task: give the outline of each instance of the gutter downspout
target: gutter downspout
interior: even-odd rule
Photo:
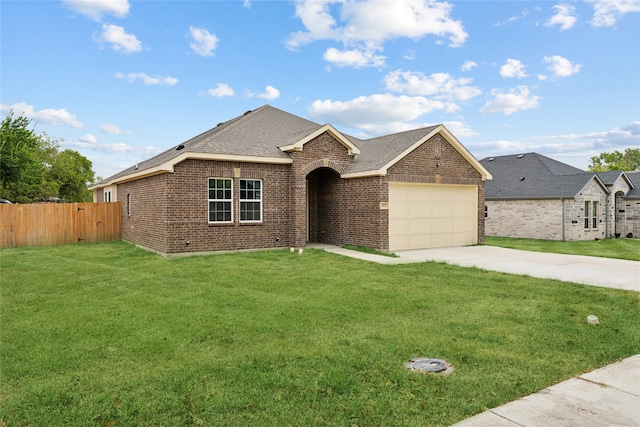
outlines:
[[[609,206],[610,199],[609,197],[610,193],[607,193],[606,196],[606,205],[605,224],[605,238],[609,238],[609,234],[608,230],[609,226],[609,216],[608,212],[610,211]]]
[[[560,199],[562,203],[562,241],[565,241],[565,203],[564,198],[561,197]]]

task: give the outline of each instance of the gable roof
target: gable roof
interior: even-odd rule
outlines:
[[[602,187],[604,191],[608,192],[604,184],[596,174],[587,172],[536,153],[523,153],[525,154],[490,157],[481,160],[480,163],[488,169],[493,176],[493,180],[487,183],[485,189],[485,199],[538,199],[561,198],[574,198],[590,180],[595,180]]]
[[[343,174],[344,178],[363,176],[385,175],[388,168],[437,133],[441,133],[480,173],[484,179],[492,179],[489,173],[444,126],[440,125],[364,140],[343,134],[329,124],[321,125],[270,106],[266,105],[232,119],[142,162],[128,168],[90,187],[90,191],[107,186],[161,173],[172,172],[175,165],[187,159],[218,160],[277,164],[289,164],[294,162],[288,152],[303,150],[304,144],[326,131],[342,144],[350,155],[356,155],[354,161]]]
[[[625,195],[625,199],[640,199],[640,171],[635,171],[633,172],[625,172],[626,176],[628,177],[630,182],[632,186],[631,190]]]

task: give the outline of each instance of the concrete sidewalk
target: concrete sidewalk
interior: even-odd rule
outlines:
[[[484,412],[455,424],[454,427],[540,427],[544,426],[565,427],[587,427],[606,426],[635,427],[640,426],[640,355],[636,355],[619,362],[576,377],[504,405]]]

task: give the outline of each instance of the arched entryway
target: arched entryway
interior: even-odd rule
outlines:
[[[343,190],[343,183],[338,173],[328,167],[321,167],[310,172],[306,178],[306,191],[307,231],[306,240],[310,243],[321,243],[339,245],[343,244],[344,232],[344,222],[347,217],[345,210],[346,203],[342,194]]]

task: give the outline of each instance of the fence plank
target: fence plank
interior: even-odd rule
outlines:
[[[107,241],[121,239],[121,205],[118,201],[111,203],[79,203],[57,204],[0,204],[0,247],[42,246],[74,243]]]

